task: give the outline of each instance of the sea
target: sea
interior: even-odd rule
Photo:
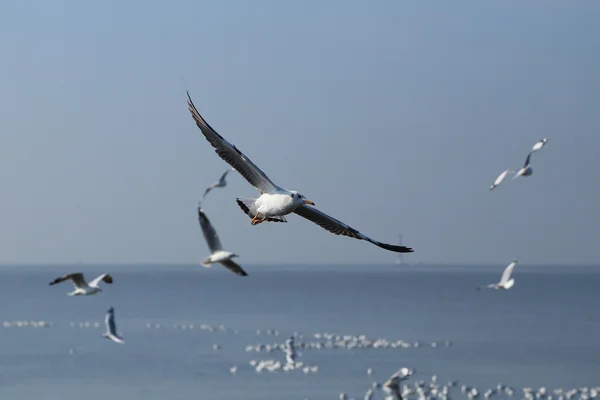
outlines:
[[[538,266],[518,264],[514,270],[515,285],[509,290],[476,289],[480,286],[498,281],[506,265],[489,266],[431,265],[244,265],[249,276],[243,278],[216,266],[210,269],[197,265],[114,265],[0,266],[0,399],[169,399],[315,399],[363,398],[374,382],[382,383],[403,366],[413,370],[406,384],[435,379],[442,385],[452,381],[449,398],[466,398],[460,386],[477,387],[481,395],[499,384],[514,388],[514,398],[523,398],[522,388],[568,389],[600,386],[600,266]],[[113,276],[114,284],[102,284],[103,291],[93,296],[68,297],[72,287],[70,281],[49,287],[49,281],[68,272],[83,272],[88,280],[106,272]],[[285,364],[285,354],[278,348],[293,334],[299,353],[298,361],[318,369],[257,372],[254,365],[265,359]],[[304,344],[327,341],[323,337],[361,337],[390,343],[401,340],[409,346],[299,348]],[[105,311],[114,306],[117,329],[126,341],[119,345],[103,337]],[[374,399],[383,399],[386,394],[378,390]]]

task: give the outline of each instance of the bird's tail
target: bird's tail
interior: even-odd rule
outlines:
[[[256,211],[257,213],[255,202],[258,199],[252,198],[236,198],[236,201],[239,206],[245,214],[252,218],[256,215]]]

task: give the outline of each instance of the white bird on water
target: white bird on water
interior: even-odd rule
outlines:
[[[226,178],[227,174],[232,171],[236,171],[233,169],[228,169],[228,170],[224,172],[216,183],[214,183],[208,187],[205,191],[203,195],[203,200],[211,190],[215,188],[221,188],[226,186],[227,185]]]
[[[503,182],[506,177],[510,172],[514,172],[514,169],[510,168],[512,169],[507,169],[500,174],[496,179],[492,185],[490,186],[490,190],[493,190],[499,185]]]
[[[384,390],[389,393],[391,393],[396,400],[402,400],[403,398],[401,394],[400,387],[400,383],[405,380],[414,372],[410,369],[404,367],[400,369],[389,378],[383,385]]]
[[[514,278],[510,278],[514,268],[519,261],[515,258],[505,269],[502,275],[500,282],[492,284],[487,285],[486,287],[496,289],[496,290],[509,289],[514,285]],[[482,288],[478,288],[479,291]]]
[[[547,138],[543,138],[535,143],[532,148],[532,152],[535,152],[541,149],[545,146],[548,141],[548,139]]]
[[[85,281],[83,273],[70,273],[57,278],[48,284],[50,285],[54,285],[62,282],[66,280],[72,280],[75,287],[75,291],[66,294],[70,296],[89,295],[95,294],[103,290],[99,287],[99,283],[102,281],[109,284],[112,284],[113,280],[111,275],[107,274],[103,274],[92,280],[89,284]]]
[[[119,334],[117,333],[114,315],[114,308],[110,307],[107,312],[105,318],[106,332],[102,334],[106,338],[110,339],[119,344],[124,344],[125,342]]]
[[[198,219],[206,241],[211,252],[210,256],[203,260],[203,266],[210,268],[215,263],[219,263],[229,270],[240,276],[247,276],[247,273],[236,263],[231,259],[235,257],[239,257],[237,254],[224,250],[220,242],[220,240],[214,228],[200,206],[198,206]]]
[[[287,222],[284,216],[293,212],[313,222],[332,233],[346,236],[360,240],[365,240],[377,246],[390,251],[405,253],[414,251],[410,248],[378,242],[368,237],[357,230],[309,205],[315,204],[300,193],[282,188],[273,183],[264,172],[259,169],[255,164],[238,149],[215,131],[203,118],[194,105],[188,92],[188,103],[189,109],[198,127],[219,156],[229,164],[260,192],[260,196],[256,198],[237,198],[237,203],[240,207],[251,219],[251,225],[259,224],[266,221],[277,222]]]
[[[524,166],[520,169],[517,172],[512,179],[516,179],[521,176],[525,176],[523,177],[529,176],[533,174],[533,169],[530,165],[530,159],[533,152],[530,152],[527,157],[525,161]]]

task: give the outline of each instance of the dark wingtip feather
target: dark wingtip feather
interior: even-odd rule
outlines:
[[[411,248],[404,246],[391,245],[389,244],[378,242],[380,243],[373,243],[377,245],[377,246],[390,251],[401,253],[410,253],[415,251]]]

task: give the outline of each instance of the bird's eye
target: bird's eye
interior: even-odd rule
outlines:
[[[293,193],[290,195],[293,199],[295,196],[295,194]]]

